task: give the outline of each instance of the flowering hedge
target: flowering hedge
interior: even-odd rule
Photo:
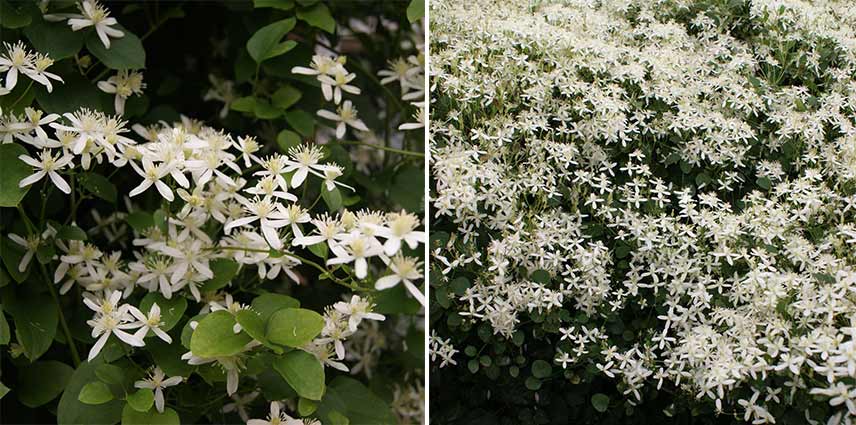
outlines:
[[[432,134],[431,337],[431,417],[441,423],[718,423],[851,424],[856,413],[856,110],[856,11],[849,2],[661,0],[458,2],[441,0],[431,3]]]
[[[2,423],[115,424],[160,423],[339,424],[421,423],[423,411],[422,247],[424,92],[422,1],[362,5],[311,0],[262,0],[200,5],[173,3],[30,2],[1,0],[0,82],[0,319]]]

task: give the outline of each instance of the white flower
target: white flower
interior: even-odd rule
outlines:
[[[270,198],[266,197],[261,199],[257,198],[253,201],[247,200],[243,203],[245,209],[250,215],[246,217],[239,218],[227,223],[223,230],[227,232],[233,228],[246,225],[256,221],[260,221],[260,227],[264,236],[266,241],[275,249],[281,249],[283,244],[278,233],[278,229],[285,226],[289,223],[286,215],[282,212],[278,203],[272,202]]]
[[[165,379],[165,374],[159,367],[155,367],[148,377],[133,384],[135,388],[144,389],[142,388],[154,390],[154,400],[157,411],[163,413],[164,411],[164,406],[165,402],[164,398],[163,389],[168,387],[177,385],[182,382],[184,378],[180,376],[171,377]]]
[[[37,172],[23,179],[19,183],[19,187],[25,187],[34,183],[41,180],[46,174],[58,189],[67,194],[71,194],[71,189],[67,182],[56,172],[71,163],[73,156],[66,154],[58,154],[55,158],[50,150],[43,150],[39,156],[39,161],[27,155],[20,155],[19,159],[29,165],[37,169]]]
[[[164,164],[155,165],[149,157],[143,157],[142,160],[143,169],[140,169],[134,162],[130,162],[133,169],[145,179],[129,193],[130,198],[138,195],[146,190],[153,184],[164,199],[171,202],[175,199],[172,190],[160,179],[169,174]]]
[[[23,273],[38,249],[41,243],[41,238],[37,235],[29,235],[26,239],[14,233],[7,234],[11,240],[26,250],[19,263],[18,267],[18,271]]]
[[[403,282],[407,290],[424,306],[425,302],[424,295],[412,281],[423,278],[420,270],[421,264],[417,259],[403,256],[398,253],[392,260],[389,267],[393,274],[382,277],[375,282],[375,289],[382,290],[391,288]]]
[[[131,329],[139,326],[133,322],[133,317],[128,314],[128,306],[118,304],[123,292],[118,291],[112,292],[107,290],[100,304],[95,304],[91,299],[85,298],[84,302],[88,307],[96,312],[95,317],[86,323],[93,328],[91,334],[93,338],[98,338],[88,354],[88,361],[93,360],[101,351],[110,335],[114,335],[124,342],[132,346],[141,347],[145,345],[141,338],[124,331],[124,329]]]
[[[242,396],[237,394],[233,394],[230,396],[233,401],[232,403],[228,403],[223,406],[221,410],[224,413],[229,413],[235,411],[237,411],[242,420],[245,422],[249,421],[249,417],[246,410],[247,405],[251,404],[259,395],[259,391],[254,391]]]
[[[353,295],[349,302],[338,302],[334,304],[334,309],[341,313],[349,316],[348,322],[350,331],[355,332],[359,324],[363,319],[383,321],[386,317],[381,314],[372,312],[373,305],[366,300],[357,295]]]
[[[337,114],[326,110],[320,110],[316,112],[318,116],[337,122],[336,133],[337,138],[341,139],[345,135],[346,125],[361,131],[368,131],[368,129],[364,123],[357,118],[357,110],[352,105],[351,101],[345,101],[341,106],[337,108]]]
[[[6,72],[5,81],[5,89],[11,91],[16,85],[19,73],[26,74],[33,66],[34,55],[25,48],[23,42],[20,41],[14,45],[7,43],[3,43],[6,49],[6,53],[0,56],[0,72]]]
[[[114,106],[116,114],[123,115],[126,99],[133,95],[142,95],[142,89],[146,86],[143,82],[143,76],[140,72],[124,70],[119,70],[116,75],[110,77],[105,81],[99,81],[97,85],[99,89],[106,93],[115,94],[114,101]]]
[[[358,236],[343,243],[345,250],[334,251],[338,256],[327,260],[327,265],[345,264],[353,262],[354,264],[355,274],[357,278],[362,279],[367,276],[368,268],[368,264],[367,259],[379,255],[383,252],[383,248],[372,239]]]
[[[117,24],[117,20],[109,16],[109,11],[96,0],[84,0],[77,5],[83,15],[76,15],[68,20],[68,23],[74,32],[94,25],[97,35],[106,49],[110,49],[110,37],[115,38],[120,38],[124,36],[124,32],[111,27]]]
[[[312,58],[311,68],[301,67],[293,67],[291,71],[293,73],[303,75],[317,76],[324,75],[334,75],[335,73],[343,68],[342,62],[344,61],[345,57],[340,57],[339,60],[327,56],[319,55],[314,55]]]
[[[142,340],[145,338],[150,330],[159,338],[168,344],[172,342],[172,340],[170,336],[159,327],[162,325],[161,318],[161,310],[157,303],[153,303],[147,316],[140,311],[140,310],[135,307],[129,307],[129,312],[139,321],[135,324],[140,326],[140,329],[134,335]]]
[[[257,419],[252,419],[247,422],[247,425],[304,425],[303,421],[299,419],[295,419],[282,412],[281,409],[280,403],[276,401],[272,401],[270,405],[270,413],[267,420]]]
[[[353,73],[348,73],[342,67],[334,70],[332,75],[320,75],[316,78],[322,83],[322,92],[326,101],[333,100],[337,105],[342,101],[342,91],[357,95],[361,93],[360,89],[354,86],[348,84],[357,76]]]
[[[414,230],[419,223],[418,217],[405,211],[401,213],[393,213],[389,214],[389,223],[385,226],[374,225],[375,230],[377,235],[386,239],[384,246],[384,253],[390,257],[400,250],[402,241],[406,242],[411,249],[416,249],[419,243],[424,243],[425,237],[425,232]]]
[[[319,148],[314,145],[294,147],[289,150],[289,154],[294,160],[288,160],[288,166],[282,171],[287,172],[295,172],[292,177],[291,186],[295,188],[301,185],[310,173],[323,178],[323,172],[327,167],[318,163],[322,157],[322,153]]]

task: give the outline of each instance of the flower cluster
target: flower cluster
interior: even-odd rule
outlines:
[[[43,187],[73,194],[74,179],[101,164],[131,170],[139,183],[128,193],[126,218],[136,210],[131,200],[144,196],[160,198],[164,206],[160,222],[151,222],[135,229],[132,258],[126,258],[121,250],[106,252],[88,241],[59,239],[51,226],[41,234],[20,235],[11,233],[7,237],[26,251],[18,268],[26,271],[39,248],[50,246],[57,251],[53,278],[64,295],[77,285],[83,293],[83,302],[96,313],[88,323],[96,340],[87,359],[97,358],[113,334],[123,343],[135,347],[146,346],[145,338],[153,335],[170,345],[174,339],[163,329],[162,310],[156,302],[145,312],[121,301],[139,292],[160,294],[164,299],[187,298],[201,304],[200,315],[221,310],[234,314],[251,307],[238,303],[228,291],[206,291],[203,284],[215,278],[213,263],[223,260],[233,261],[239,268],[254,267],[261,282],[285,276],[297,284],[307,284],[296,268],[301,265],[324,267],[295,253],[299,249],[310,248],[325,252],[326,265],[347,273],[348,280],[330,274],[329,279],[352,290],[366,290],[355,283],[371,278],[370,285],[384,290],[402,283],[417,300],[425,300],[414,282],[421,278],[420,260],[405,255],[404,246],[415,250],[426,239],[417,216],[406,212],[388,213],[367,210],[326,213],[314,216],[300,203],[295,191],[308,184],[318,184],[327,192],[338,186],[350,188],[337,180],[343,173],[339,165],[323,162],[327,152],[318,145],[301,145],[284,154],[261,155],[262,147],[253,137],[237,137],[186,118],[181,123],[131,126],[119,117],[85,109],[59,115],[26,108],[26,116],[4,115],[0,120],[3,141],[21,142],[39,153],[19,156],[21,161],[33,167],[34,173],[18,182],[22,188],[46,180]],[[364,319],[383,320],[385,316],[372,312],[373,304],[366,298],[354,294],[350,300],[337,303],[326,310],[322,334],[301,349],[316,356],[324,365],[348,372],[345,343]],[[228,395],[236,395],[247,357],[262,344],[254,339],[237,355],[225,357],[201,357],[189,352],[183,357],[190,365],[217,364],[226,372]],[[126,94],[143,89],[137,73],[121,73],[102,86],[116,92],[116,110],[120,110]],[[164,407],[162,388],[182,382],[182,377],[167,378],[156,368],[149,379],[137,383],[137,387],[154,389],[158,411]],[[234,333],[244,331],[236,322]],[[109,233],[106,226],[95,231]]]
[[[856,412],[856,370],[854,221],[856,217],[854,126],[856,122],[856,27],[849,6],[835,2],[750,1],[747,7],[699,1],[630,1],[530,3],[519,0],[499,8],[490,1],[434,3],[432,50],[434,77],[432,120],[435,229],[450,233],[431,247],[438,291],[451,297],[449,334],[472,327],[486,322],[498,339],[529,338],[533,324],[568,380],[589,379],[587,369],[616,380],[629,405],[644,404],[662,387],[673,387],[719,414],[731,414],[751,423],[774,423],[792,408],[808,423],[850,424]],[[449,368],[457,340],[440,332],[431,339],[432,359]]]

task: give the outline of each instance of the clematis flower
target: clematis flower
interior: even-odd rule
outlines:
[[[139,321],[134,324],[140,326],[140,328],[134,335],[142,340],[146,337],[149,331],[151,331],[162,340],[169,344],[173,341],[170,336],[160,328],[162,326],[161,315],[161,310],[157,303],[153,303],[147,315],[143,313],[135,307],[131,306],[129,308],[129,312]]]
[[[174,195],[172,191],[161,179],[169,173],[164,164],[155,165],[151,159],[143,157],[142,161],[143,167],[142,169],[133,162],[130,163],[133,169],[145,179],[129,193],[130,198],[138,195],[146,190],[153,184],[164,199],[170,202],[174,200]]]
[[[56,172],[71,163],[73,156],[66,154],[59,154],[55,157],[50,150],[44,149],[39,156],[39,161],[27,155],[20,155],[19,159],[29,165],[37,169],[37,172],[23,179],[19,183],[19,187],[25,187],[41,180],[46,174],[58,189],[67,194],[71,194],[71,189],[67,182]]]
[[[424,306],[425,302],[424,294],[416,286],[413,282],[414,280],[421,279],[422,275],[420,271],[421,264],[417,259],[403,256],[399,252],[391,261],[389,267],[393,274],[382,277],[376,281],[375,286],[376,290],[385,290],[396,286],[400,283],[404,284],[406,289]]]
[[[96,0],[84,0],[77,5],[82,15],[77,15],[68,19],[68,23],[74,32],[91,26],[95,28],[97,34],[100,40],[106,49],[109,49],[111,45],[110,38],[121,38],[125,36],[122,31],[111,27],[118,24],[116,19],[109,16],[109,11]]]
[[[321,110],[317,111],[317,115],[321,117],[338,123],[336,127],[336,136],[340,139],[344,137],[346,130],[346,125],[361,131],[368,131],[368,129],[362,121],[357,118],[357,110],[352,105],[351,101],[346,101],[337,109],[337,113],[325,110]]]
[[[147,389],[152,389],[154,392],[154,400],[155,406],[159,412],[163,413],[165,403],[163,389],[168,387],[177,385],[182,382],[184,378],[180,376],[177,376],[166,378],[165,374],[159,367],[155,367],[146,379],[134,382],[134,388]]]

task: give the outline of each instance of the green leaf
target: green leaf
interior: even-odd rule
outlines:
[[[232,102],[230,108],[235,111],[249,113],[254,113],[256,104],[256,98],[252,96],[247,96],[239,98]]]
[[[84,31],[73,31],[65,21],[61,22],[48,22],[43,20],[39,14],[32,24],[24,28],[23,32],[37,51],[48,54],[50,58],[56,61],[71,57],[78,53],[83,46],[85,33]]]
[[[244,309],[237,312],[235,316],[237,321],[245,332],[254,339],[260,342],[278,353],[284,352],[281,348],[270,343],[265,334],[265,322],[261,320],[259,314],[252,310],[248,309]]]
[[[300,305],[299,301],[291,297],[284,295],[272,293],[266,293],[257,297],[252,301],[251,306],[254,311],[258,313],[260,318],[263,322],[267,322],[272,314],[282,309],[289,308],[298,308]]]
[[[78,400],[83,403],[93,405],[99,405],[108,402],[114,398],[112,393],[107,385],[100,381],[95,381],[86,384],[81,390],[78,397]]]
[[[529,278],[532,282],[539,283],[543,285],[548,284],[551,279],[549,272],[540,269],[533,272],[532,273]]]
[[[61,84],[54,84],[53,90],[50,94],[44,89],[34,90],[36,100],[43,110],[48,113],[56,113],[61,114],[70,111],[74,111],[82,107],[105,112],[113,110],[113,98],[97,89],[96,85],[80,76],[74,73],[67,76],[63,75],[65,82]]]
[[[29,2],[15,2],[4,0],[0,0],[0,26],[11,29],[24,27],[30,24],[32,20],[32,16],[39,13],[39,10],[35,7],[35,3]]]
[[[756,184],[760,187],[765,190],[770,190],[772,184],[771,180],[767,177],[760,177],[756,180]]]
[[[329,250],[328,246],[326,242],[322,242],[309,246],[308,248],[312,253],[318,257],[326,260],[329,254]]]
[[[16,391],[18,398],[24,406],[34,408],[43,405],[58,397],[62,393],[75,370],[67,364],[52,360],[50,361],[40,361],[20,367],[17,372],[18,376],[17,380],[18,384]]]
[[[552,366],[546,361],[538,359],[534,361],[531,366],[532,370],[532,375],[537,378],[542,379],[548,378],[552,373]]]
[[[20,272],[18,268],[21,260],[24,254],[24,249],[18,244],[13,242],[5,236],[0,236],[0,256],[2,259],[7,271],[17,283],[23,283],[29,275],[32,267],[28,266],[24,272]]]
[[[63,225],[57,230],[56,239],[67,240],[74,240],[83,241],[87,240],[87,236],[85,232],[80,228],[74,225]]]
[[[320,400],[324,393],[325,387],[325,380],[324,367],[317,358],[313,355],[300,350],[293,350],[280,357],[275,360],[273,365],[275,370],[280,373],[292,388],[302,397],[312,400]]]
[[[112,425],[120,420],[123,402],[119,400],[113,400],[105,404],[94,406],[81,403],[78,399],[79,394],[84,385],[97,379],[95,373],[96,367],[102,364],[99,360],[81,363],[70,379],[60,400],[57,410],[58,425],[69,425],[85,423],[89,425]]]
[[[524,382],[527,389],[534,391],[536,391],[541,388],[542,382],[538,379],[534,377],[530,376],[526,378],[525,382]]]
[[[236,322],[232,314],[223,310],[210,313],[200,320],[191,337],[190,348],[194,355],[202,357],[223,357],[238,354],[251,339],[248,335],[243,332],[236,334],[232,330]]]
[[[154,401],[154,395],[152,390],[148,388],[143,388],[127,396],[126,401],[131,408],[138,412],[145,413],[151,409]]]
[[[411,212],[418,213],[424,209],[423,199],[424,191],[424,169],[417,167],[408,165],[401,168],[396,174],[393,179],[392,185],[389,189],[389,195],[392,200],[397,203],[404,209]]]
[[[112,203],[116,203],[118,194],[115,186],[104,176],[91,172],[84,172],[77,178],[83,188],[100,198]]]
[[[331,34],[335,31],[336,23],[332,16],[328,7],[322,3],[318,3],[313,6],[306,8],[299,8],[297,11],[297,18],[306,22],[312,26],[319,28]]]
[[[127,221],[130,226],[136,231],[140,233],[144,232],[147,229],[154,226],[154,222],[152,214],[144,211],[135,211],[127,215]]]
[[[39,294],[18,298],[14,305],[5,305],[13,316],[18,342],[23,346],[25,354],[30,361],[34,361],[47,351],[53,343],[58,323],[57,305],[51,297],[45,294]]]
[[[155,292],[150,292],[142,300],[138,308],[147,316],[153,304],[157,303],[161,311],[161,323],[160,327],[163,331],[167,332],[173,328],[181,319],[187,307],[187,300],[179,294],[173,294],[172,299],[166,299],[161,293]],[[154,336],[154,332],[150,332],[148,336]]]
[[[298,402],[298,412],[300,416],[305,417],[310,415],[314,413],[318,406],[318,402],[301,397]]]
[[[38,262],[42,264],[48,264],[52,260],[56,253],[54,244],[50,243],[44,243],[39,246],[36,251],[36,257]]]
[[[18,187],[19,181],[34,173],[32,168],[17,157],[27,154],[27,151],[20,145],[13,143],[7,144],[0,144],[0,170],[3,170],[0,180],[0,207],[16,207],[26,194],[32,185],[22,188]]]
[[[264,99],[257,99],[255,103],[254,113],[257,118],[267,120],[271,120],[280,117],[283,111],[273,106]]]
[[[110,49],[105,48],[95,31],[90,32],[86,39],[86,46],[88,50],[106,66],[111,69],[117,70],[130,69],[140,69],[145,68],[145,61],[146,55],[141,41],[138,37],[128,30],[120,25],[113,26],[125,34],[120,38],[110,38]]]
[[[11,338],[11,333],[10,328],[7,321],[4,313],[3,312],[2,304],[0,304],[0,346],[6,345],[10,342]]]
[[[425,0],[411,0],[411,1],[407,9],[407,15],[408,21],[412,23],[415,22],[423,17],[425,13]]]
[[[591,401],[592,406],[600,413],[606,412],[609,406],[610,400],[609,396],[605,394],[601,393],[597,393],[592,396]]]
[[[95,376],[101,381],[107,384],[121,386],[125,381],[125,370],[118,366],[110,364],[101,364],[95,367]]]
[[[267,325],[267,336],[270,341],[279,344],[292,347],[300,347],[314,339],[320,333],[324,326],[324,318],[319,314],[312,310],[296,308],[286,308],[278,311],[271,316]]]
[[[284,36],[295,27],[296,21],[294,18],[288,18],[273,23],[263,27],[256,31],[247,42],[246,46],[247,50],[256,63],[260,63],[266,60],[283,54],[294,48],[298,42],[291,40],[281,41]]]
[[[0,399],[1,399],[11,390],[1,382],[0,383]]]
[[[254,0],[254,8],[274,8],[282,10],[289,10],[293,8],[295,4],[293,0]]]
[[[406,314],[410,315],[415,314],[420,310],[421,304],[409,294],[403,283],[391,288],[376,292],[373,300],[375,304],[374,311],[383,314]]]
[[[394,425],[398,423],[395,416],[390,408],[384,400],[358,381],[350,377],[340,376],[332,380],[322,401],[318,406],[316,414],[326,424],[345,424],[349,422],[353,424]]]
[[[300,135],[292,131],[288,130],[281,130],[277,136],[277,142],[282,152],[288,152],[291,148],[296,147],[300,145],[301,141]]]
[[[126,404],[121,414],[121,425],[180,425],[180,418],[176,411],[168,407],[165,408],[163,413],[159,413],[156,409],[151,409],[146,412],[139,412],[133,408],[130,404]]]
[[[313,133],[314,133],[315,123],[314,117],[310,114],[302,110],[296,109],[297,110],[292,110],[285,113],[285,118],[289,125],[304,137],[312,137]]]
[[[467,288],[468,290],[471,286],[470,280],[465,277],[458,277],[450,282],[450,286],[453,291],[456,295],[461,296],[465,295]]]
[[[287,109],[292,106],[300,100],[302,96],[302,92],[291,85],[286,85],[279,88],[272,96],[272,104],[278,108],[283,109]]]
[[[342,196],[340,191],[338,187],[334,187],[333,191],[328,191],[326,187],[322,185],[321,190],[321,195],[324,200],[330,211],[338,211],[342,206]]]
[[[205,282],[200,288],[201,291],[206,292],[215,291],[227,285],[238,273],[239,265],[236,261],[227,259],[215,259],[208,264],[214,276],[214,277]]]
[[[180,358],[187,350],[183,345],[175,342],[168,344],[159,339],[153,339],[146,342],[146,350],[151,354],[155,364],[161,368],[167,376],[189,376],[195,367]]]

